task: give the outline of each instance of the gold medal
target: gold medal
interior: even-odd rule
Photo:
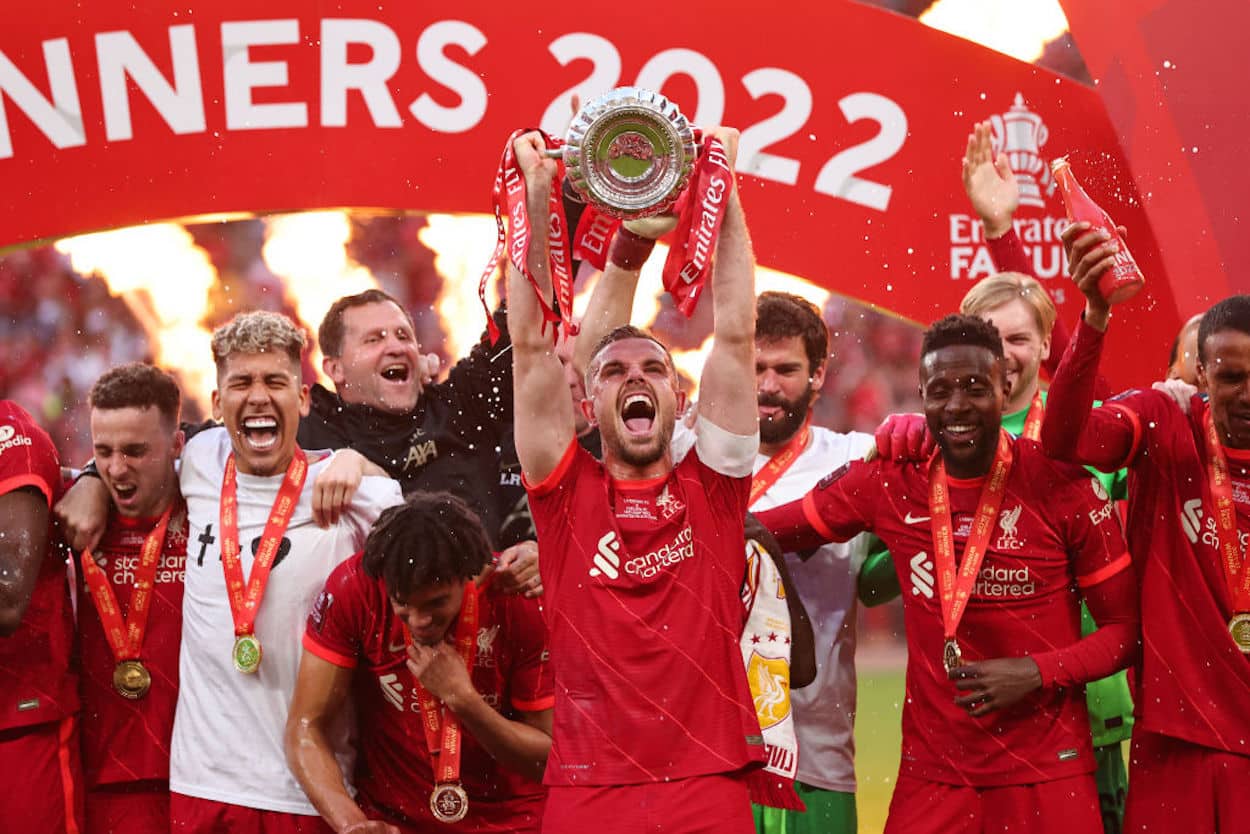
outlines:
[[[258,639],[252,634],[241,634],[236,637],[232,652],[233,665],[238,671],[247,674],[252,674],[256,673],[260,665],[262,657],[262,650]]]
[[[441,822],[450,824],[460,821],[466,816],[468,809],[468,795],[460,785],[455,783],[437,784],[431,795],[429,806],[433,816]]]
[[[1229,630],[1233,640],[1242,653],[1250,654],[1250,613],[1243,613],[1234,614],[1229,623]]]
[[[123,697],[130,700],[137,700],[146,695],[151,685],[151,675],[144,665],[138,660],[123,660],[116,664],[113,676],[113,684],[116,691]]]
[[[958,668],[962,665],[962,654],[957,641],[953,638],[945,641],[943,649],[943,666],[948,675]]]

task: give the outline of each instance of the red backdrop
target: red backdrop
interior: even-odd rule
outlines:
[[[1241,199],[1250,189],[1250,170],[1241,158],[1250,128],[1250,109],[1243,104],[1245,80],[1250,73],[1250,55],[1246,48],[1246,34],[1250,29],[1250,5],[1242,0],[1208,0],[1200,4],[1178,0],[1138,0],[1130,4],[1111,4],[1097,0],[1062,0],[1075,39],[1115,125],[1164,254],[1164,262],[1182,315],[1196,314],[1231,292],[1250,292],[1250,238],[1241,227]]]
[[[698,123],[727,123],[742,128],[743,192],[760,262],[925,323],[954,308],[969,285],[991,269],[959,183],[959,157],[972,123],[995,115],[1041,152],[1016,155],[1021,168],[1067,152],[1089,191],[1130,231],[1134,253],[1149,279],[1148,290],[1125,310],[1112,338],[1110,376],[1125,385],[1159,377],[1178,321],[1177,303],[1111,123],[1096,91],[884,11],[840,0],[764,15],[756,2],[678,3],[623,27],[619,7],[551,4],[522,12],[485,0],[466,0],[448,12],[408,2],[330,3],[225,0],[192,8],[168,2],[54,2],[0,29],[0,173],[7,197],[0,206],[0,247],[153,220],[227,212],[336,207],[381,207],[433,211],[485,211],[502,141],[517,126],[563,127],[573,91],[584,99],[623,83],[660,88]],[[1044,174],[1038,173],[1038,199],[1018,215],[1037,267],[1070,321],[1081,306],[1063,274],[1055,221],[1064,213]]]

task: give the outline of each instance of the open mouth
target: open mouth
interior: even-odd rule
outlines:
[[[646,435],[651,431],[656,415],[655,404],[648,395],[640,393],[630,394],[626,399],[621,410],[621,416],[627,431],[634,435]]]
[[[403,383],[408,381],[410,374],[410,369],[406,363],[396,363],[388,365],[381,370],[381,376],[387,381]]]
[[[134,497],[137,492],[137,484],[114,484],[113,488],[117,500],[124,502]]]
[[[241,425],[241,434],[243,439],[252,450],[259,452],[269,451],[275,447],[278,441],[278,424],[275,418],[266,416],[245,417]]]

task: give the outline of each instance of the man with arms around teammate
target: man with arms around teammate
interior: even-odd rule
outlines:
[[[312,515],[313,482],[334,457],[300,450],[295,439],[300,416],[307,411],[308,391],[300,376],[304,334],[285,316],[258,311],[238,316],[212,334],[218,386],[213,395],[213,412],[226,426],[201,432],[186,444],[179,476],[189,520],[179,694],[171,749],[170,782],[174,832],[318,832],[327,830],[287,766],[282,742],[288,707],[299,669],[301,625],[332,570],[362,548],[369,529],[381,510],[400,501],[399,486],[387,477],[365,477],[344,511],[327,529],[314,525]],[[351,772],[346,722],[328,733],[344,774]]]
[[[886,830],[892,833],[1021,831],[1097,833],[1102,830],[1093,778],[1094,763],[1081,684],[1127,665],[1135,652],[1137,623],[1132,573],[1113,508],[1093,487],[1088,472],[1048,461],[1034,442],[1014,439],[1001,430],[1001,411],[1006,392],[1002,341],[994,327],[972,316],[951,316],[936,323],[925,335],[921,359],[921,393],[930,430],[938,440],[939,451],[928,462],[856,461],[834,472],[801,500],[757,515],[787,549],[802,549],[872,529],[891,550],[901,583],[916,590],[904,596],[909,662],[901,765]],[[1081,639],[1075,586],[1079,588],[1104,628]]]
[[[136,363],[113,368],[98,379],[89,393],[92,440],[99,477],[110,492],[112,507],[101,543],[80,554],[80,605],[77,625],[82,666],[83,740],[87,834],[168,832],[170,828],[169,787],[169,747],[178,692],[183,587],[187,542],[186,513],[179,489],[175,463],[185,443],[179,427],[180,393],[172,376],[152,366]]]

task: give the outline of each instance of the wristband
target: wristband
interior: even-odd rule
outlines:
[[[74,479],[75,483],[85,477],[93,477],[99,479],[101,478],[98,468],[93,458],[85,464]]]
[[[654,248],[656,241],[637,234],[622,226],[617,230],[609,250],[608,261],[619,268],[629,271],[639,271]]]

